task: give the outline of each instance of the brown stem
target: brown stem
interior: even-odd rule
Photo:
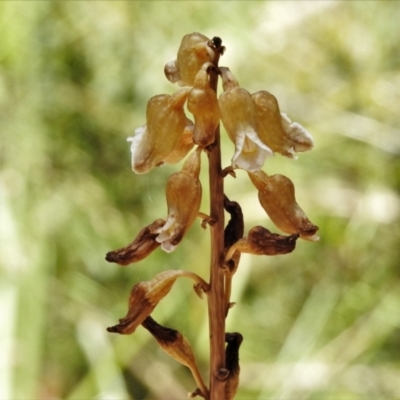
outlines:
[[[210,290],[208,293],[208,304],[210,339],[210,400],[225,400],[224,390],[225,384],[224,380],[225,364],[225,307],[224,284],[224,271],[222,267],[223,262],[224,242],[224,204],[223,181],[221,170],[221,158],[220,137],[219,126],[216,131],[215,142],[209,148],[208,154],[209,162],[210,211],[210,217],[215,223],[210,226],[211,238]],[[217,90],[218,76],[214,71],[210,71],[210,86],[216,92]],[[214,60],[214,65],[217,66],[219,60]]]

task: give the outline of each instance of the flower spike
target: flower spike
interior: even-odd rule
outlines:
[[[222,122],[230,138],[235,145],[235,153],[232,159],[232,168],[243,168],[248,171],[255,171],[260,169],[263,165],[267,157],[273,156],[272,150],[262,141],[256,131],[257,127],[256,110],[252,97],[248,91],[238,86],[238,82],[228,68],[221,68],[224,91],[219,98],[219,103]]]

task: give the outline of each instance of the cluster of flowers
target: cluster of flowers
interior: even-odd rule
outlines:
[[[202,152],[213,147],[217,127],[221,121],[235,148],[231,164],[223,173],[234,175],[234,169],[246,170],[257,191],[260,203],[275,225],[290,236],[274,234],[260,226],[252,228],[247,236],[243,238],[243,224],[240,207],[235,203],[225,199],[225,209],[231,213],[231,222],[225,229],[225,250],[227,266],[234,259],[234,267],[229,270],[232,275],[237,267],[238,255],[242,252],[271,255],[287,253],[293,251],[297,239],[318,240],[316,234],[318,227],[311,223],[296,201],[294,186],[290,179],[282,175],[269,176],[261,169],[266,159],[277,153],[290,158],[295,158],[297,153],[309,150],[313,147],[312,137],[304,128],[281,113],[276,99],[270,92],[262,91],[252,94],[241,87],[229,68],[216,66],[214,62],[224,51],[220,38],[209,39],[202,34],[194,33],[183,37],[176,59],[166,64],[164,71],[167,78],[182,87],[171,95],[164,94],[155,96],[148,101],[146,115],[146,124],[136,129],[134,136],[128,139],[131,143],[132,169],[136,174],[143,174],[165,163],[176,163],[186,159],[181,170],[171,175],[166,186],[166,195],[168,214],[166,219],[159,219],[142,229],[132,243],[125,247],[108,253],[105,259],[125,265],[142,260],[159,246],[166,252],[172,252],[199,215],[206,221],[205,215],[200,212],[202,188],[199,178]],[[177,354],[177,359],[191,368],[199,388],[197,393],[207,397],[207,389],[198,374],[189,345],[181,336],[163,331],[150,316],[155,306],[169,291],[176,279],[182,275],[196,280],[195,290],[200,295],[208,290],[208,284],[194,273],[180,270],[163,272],[149,282],[141,282],[132,289],[127,316],[117,325],[107,330],[130,335],[141,323],[160,341],[165,344],[165,336],[175,338],[172,346],[164,346],[167,352]],[[221,75],[223,92],[218,99],[216,93],[210,86],[210,72]],[[227,336],[227,340],[236,343],[235,354],[241,342],[241,335]],[[185,103],[194,120],[187,118],[184,108]]]

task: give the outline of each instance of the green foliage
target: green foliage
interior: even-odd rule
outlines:
[[[174,253],[167,255],[158,250],[140,263],[124,268],[104,261],[106,252],[129,243],[143,226],[167,215],[163,189],[169,176],[178,166],[160,167],[143,177],[131,173],[128,138],[145,120],[146,101],[155,94],[175,90],[163,75],[163,65],[174,57],[182,36],[193,31],[222,38],[227,50],[219,64],[229,65],[241,84],[253,92],[264,88],[277,96],[281,109],[312,132],[317,147],[294,162],[277,156],[263,168],[269,173],[283,173],[294,181],[300,206],[320,228],[320,243],[299,242],[293,254],[274,257],[244,256],[233,284],[233,308],[227,321],[229,330],[240,331],[245,338],[240,352],[242,373],[238,399],[390,399],[399,398],[400,256],[399,252],[400,230],[400,120],[398,111],[400,79],[400,11],[397,2],[106,2],[0,2],[0,166],[0,274],[1,356],[0,395],[2,399],[64,398],[179,399],[195,386],[187,372],[160,352],[150,335],[141,327],[131,337],[115,337],[104,330],[125,314],[130,287],[166,269],[187,268],[208,279],[208,235],[197,222]],[[180,330],[192,342],[203,371],[207,368],[208,348],[206,308],[185,282],[179,282],[155,312],[158,321]],[[236,179],[226,178],[226,195],[242,204],[247,229],[260,224],[274,231],[244,173],[238,171]],[[234,146],[225,140],[224,166],[228,165]],[[208,212],[205,193],[202,210]]]

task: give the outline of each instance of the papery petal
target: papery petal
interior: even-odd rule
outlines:
[[[262,171],[249,172],[250,179],[259,191],[258,195],[260,203],[274,224],[280,229],[286,233],[293,234],[298,233],[301,238],[313,241],[320,240],[316,233],[319,228],[311,223],[304,212],[296,202],[294,185],[290,179],[282,175],[278,175],[269,176]]]
[[[293,143],[293,147],[295,152],[303,152],[308,151],[312,149],[314,145],[313,139],[310,133],[302,126],[296,122],[292,122],[285,113],[281,113],[282,123],[284,129],[288,137]]]

